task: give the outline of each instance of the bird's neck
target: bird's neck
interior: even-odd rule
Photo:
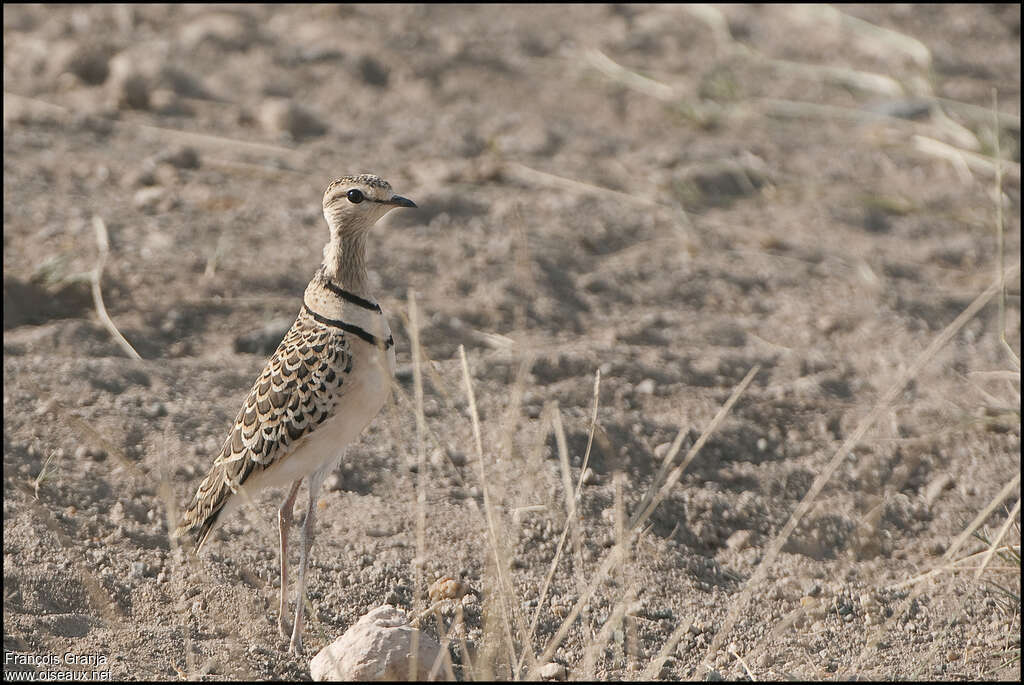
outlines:
[[[366,256],[365,233],[361,231],[343,233],[332,231],[331,239],[324,249],[323,272],[325,277],[345,290],[362,297],[369,297],[366,264]]]

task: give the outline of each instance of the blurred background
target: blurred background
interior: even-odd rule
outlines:
[[[890,589],[920,571],[978,551],[952,541],[995,498],[985,522],[993,540],[1019,491],[1019,271],[910,379],[837,468],[829,460],[899,376],[1020,254],[1020,5],[377,5],[4,5],[4,628],[6,649],[107,651],[118,677],[160,678],[201,671],[227,677],[299,677],[308,673],[275,650],[224,655],[225,639],[275,644],[271,613],[252,596],[273,596],[274,538],[254,517],[228,526],[202,582],[191,579],[165,521],[207,469],[243,395],[293,319],[327,236],[320,197],[333,177],[378,173],[421,209],[392,213],[370,237],[371,282],[394,328],[400,364],[395,398],[329,483],[310,591],[324,635],[338,634],[384,597],[406,609],[423,604],[417,573],[463,575],[487,602],[494,578],[482,551],[482,488],[457,349],[466,351],[482,417],[492,499],[504,516],[517,611],[541,616],[528,643],[540,654],[622,528],[755,364],[760,370],[724,423],[662,501],[623,573],[645,587],[614,638],[591,649],[624,590],[603,584],[554,657],[579,676],[693,678],[704,663],[726,677],[755,676],[998,677],[1019,667],[1019,600],[1004,611],[983,584],[958,577],[922,601],[909,630],[898,608],[909,591]],[[416,553],[414,496],[418,467],[411,369],[410,295],[418,302],[419,340],[430,365],[423,408],[428,420],[428,551]],[[797,504],[823,472],[834,474],[786,544],[750,608],[737,599]],[[560,415],[583,539],[557,568],[550,593],[538,596],[569,512],[553,417]],[[904,631],[870,659],[861,658],[873,624]],[[471,652],[486,641],[479,613],[466,619]],[[1003,662],[1016,630],[1017,667]],[[745,618],[719,633],[733,609]]]

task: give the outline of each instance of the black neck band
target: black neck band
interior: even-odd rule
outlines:
[[[369,310],[375,311],[378,313],[382,313],[381,307],[375,303],[358,296],[343,289],[336,285],[328,279],[325,282],[325,287],[330,291],[336,294],[347,301]]]
[[[388,339],[382,343],[378,338],[360,327],[341,321],[325,317],[314,311],[304,304],[303,307],[315,320],[323,324],[337,328],[353,334],[370,344],[387,350],[394,345],[393,337],[389,335]]]

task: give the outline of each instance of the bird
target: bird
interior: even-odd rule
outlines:
[[[375,223],[394,208],[417,208],[413,201],[393,193],[390,184],[375,174],[362,174],[340,177],[329,184],[323,197],[323,214],[329,229],[329,239],[323,250],[323,261],[306,288],[298,316],[253,384],[218,454],[176,527],[175,537],[193,537],[196,556],[218,524],[261,489],[288,487],[287,496],[278,511],[281,574],[278,630],[289,641],[288,653],[301,655],[307,563],[313,540],[317,493],[323,481],[342,459],[347,445],[354,441],[387,401],[395,371],[394,340],[380,304],[371,296],[366,267],[366,239]],[[292,522],[294,503],[303,480],[308,478],[309,500],[301,530],[301,546],[293,626],[287,624],[288,532]]]

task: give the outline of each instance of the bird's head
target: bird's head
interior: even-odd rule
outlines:
[[[323,213],[333,234],[368,231],[381,217],[394,208],[403,207],[415,208],[416,204],[409,199],[393,194],[390,184],[376,175],[362,174],[354,176],[346,176],[333,181],[328,187],[323,198]]]

